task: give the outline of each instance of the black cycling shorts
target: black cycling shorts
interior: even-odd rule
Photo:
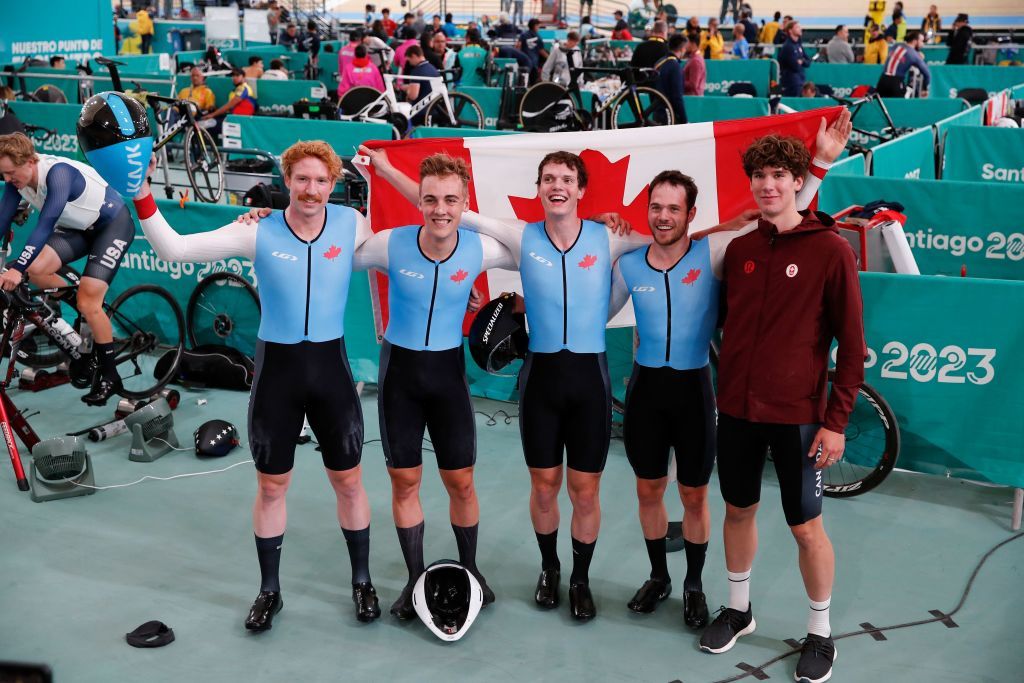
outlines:
[[[643,479],[657,479],[667,476],[671,449],[676,451],[678,484],[691,487],[705,486],[709,481],[714,464],[716,448],[716,407],[709,365],[698,369],[678,370],[668,367],[653,368],[635,364],[627,391],[624,421],[624,442],[627,455],[637,477]]]
[[[303,426],[303,417],[307,419],[320,448],[324,467],[339,472],[359,465],[363,439],[363,420],[360,401],[355,389],[346,353],[344,338],[323,342],[304,341],[293,344],[258,341],[255,360],[255,372],[249,402],[248,427],[250,447],[257,470],[266,474],[284,474],[292,469],[297,438]]]
[[[128,209],[124,207],[110,219],[83,231],[57,228],[47,241],[47,245],[54,249],[64,266],[88,255],[88,259],[82,275],[104,281],[109,285],[117,273],[122,259],[135,238],[135,228]]]
[[[762,474],[767,452],[770,447],[779,484],[784,512],[788,526],[797,526],[818,517],[822,510],[822,471],[815,469],[815,459],[806,456],[820,425],[815,423],[798,425],[755,423],[720,413],[718,423],[718,472],[722,496],[727,503],[740,508],[748,507],[759,502]]]
[[[476,439],[474,414],[465,373],[463,347],[439,351],[410,350],[384,341],[381,349],[378,389],[378,410],[381,438],[387,466],[391,468],[411,468],[421,465],[424,431],[428,431],[439,470],[457,470],[473,466],[476,458]]]
[[[605,353],[579,353],[563,350],[553,353],[528,353],[520,374],[520,429],[526,463],[531,468],[548,468],[562,466],[564,451],[568,468],[582,472],[598,473],[603,471],[608,453],[611,425],[611,392]]]

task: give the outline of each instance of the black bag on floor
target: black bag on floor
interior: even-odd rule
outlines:
[[[227,389],[247,391],[251,388],[255,369],[253,360],[238,350],[228,346],[213,344],[204,344],[183,352],[176,377],[172,379],[172,383],[208,388]],[[175,352],[171,350],[158,361],[154,373],[156,377],[161,377],[166,373]]]

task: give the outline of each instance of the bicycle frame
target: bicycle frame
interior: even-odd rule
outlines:
[[[597,67],[570,67],[570,82],[567,87],[578,108],[583,110],[582,92],[579,85],[580,75],[599,73],[620,76],[621,86],[590,112],[595,119],[609,111],[617,101],[628,93],[631,111],[638,121],[642,119],[643,108],[637,91],[636,74],[632,67],[619,68]]]
[[[341,115],[340,119],[344,121],[358,120],[379,123],[391,124],[391,122],[368,114],[376,109],[382,104],[386,104],[390,112],[400,113],[411,121],[415,116],[424,111],[435,101],[440,98],[444,101],[446,110],[450,119],[454,120],[455,116],[448,94],[444,76],[415,76],[388,74],[384,74],[385,89],[378,98],[353,115]],[[430,83],[431,91],[428,96],[411,105],[407,102],[399,102],[395,92],[395,80],[418,81]]]

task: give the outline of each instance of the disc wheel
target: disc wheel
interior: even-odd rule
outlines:
[[[539,82],[528,88],[521,98],[518,111],[519,123],[526,131],[551,132],[578,130],[582,127],[576,113],[576,109],[568,90],[562,85],[551,82]]]
[[[620,96],[613,106],[611,113],[611,125],[615,129],[633,128],[674,124],[674,114],[669,101],[662,93],[655,89],[648,87],[637,87],[636,92],[640,108],[639,112],[635,111],[636,107],[635,101],[631,93],[627,91]]]
[[[443,98],[436,98],[427,108],[424,115],[424,122],[426,126],[433,127],[468,128],[483,129],[485,125],[485,117],[482,108],[472,97],[462,93],[450,92],[448,96],[455,119],[449,114]]]
[[[386,101],[382,99],[380,91],[367,86],[356,86],[345,92],[339,101],[338,106],[339,113],[344,116],[358,117],[385,118],[391,113]]]
[[[212,137],[206,129],[194,126],[186,129],[184,141],[184,156],[186,172],[198,200],[209,203],[217,203],[223,194],[224,184],[224,169],[221,157]]]
[[[188,341],[193,348],[205,344],[218,344],[232,347],[253,358],[255,354],[261,310],[258,294],[253,286],[241,276],[227,272],[219,272],[206,277],[196,286],[188,302],[186,312],[186,325]]]
[[[145,284],[129,288],[116,298],[107,311],[112,325],[116,367],[124,389],[119,393],[126,398],[148,398],[164,387],[176,374],[184,347],[185,335],[184,317],[180,307],[167,290],[155,285]],[[169,362],[157,363],[170,352]]]

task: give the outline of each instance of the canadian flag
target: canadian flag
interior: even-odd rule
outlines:
[[[549,152],[563,150],[578,153],[586,164],[589,182],[577,213],[584,218],[606,212],[620,212],[639,233],[650,234],[646,212],[648,182],[659,172],[672,168],[693,177],[698,188],[697,211],[691,230],[700,230],[735,216],[744,209],[756,208],[741,161],[742,154],[753,139],[772,133],[799,137],[812,152],[821,118],[831,123],[843,109],[837,106],[797,113],[739,120],[623,130],[367,142],[368,147],[386,149],[395,168],[416,179],[420,160],[439,151],[464,159],[471,165],[470,208],[487,216],[529,222],[544,219],[536,184],[539,161]],[[369,218],[374,231],[422,222],[422,214],[370,168]],[[494,269],[480,276],[474,285],[489,299],[492,292],[523,291],[517,274]],[[380,335],[387,323],[387,277],[375,273],[374,302]]]

